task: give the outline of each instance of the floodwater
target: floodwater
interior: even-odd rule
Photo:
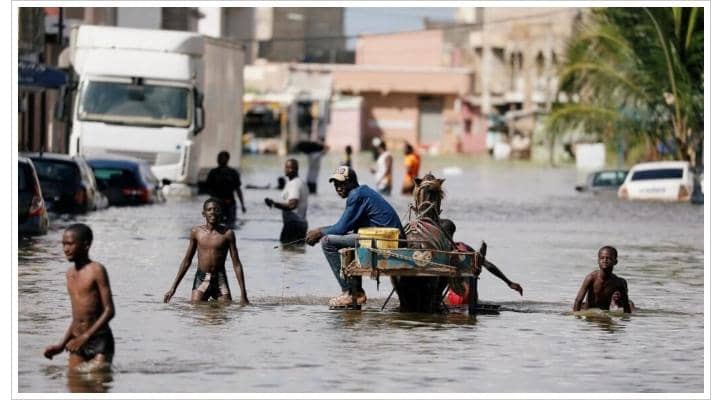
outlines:
[[[133,208],[112,208],[71,219],[56,219],[48,236],[20,241],[18,273],[18,388],[20,392],[446,392],[580,392],[603,393],[638,392],[704,392],[704,208],[687,204],[637,203],[573,191],[576,178],[574,169],[539,167],[524,163],[424,157],[422,169],[447,178],[443,216],[455,220],[458,229],[455,238],[477,247],[483,239],[488,245],[488,258],[525,289],[522,297],[485,271],[479,281],[480,300],[502,305],[500,315],[425,315],[397,313],[394,299],[384,311],[379,310],[392,289],[389,280],[363,281],[370,300],[362,312],[328,311],[327,298],[338,294],[338,287],[318,246],[290,252],[275,248],[281,227],[280,212],[263,206],[264,196],[279,197],[278,190],[244,190],[248,213],[240,216],[236,233],[251,306],[189,305],[194,263],[169,305],[162,302],[183,257],[190,227],[204,222],[200,214],[203,197],[170,200],[165,204]],[[70,306],[63,275],[67,265],[60,246],[62,228],[77,220],[91,225],[96,236],[90,256],[107,266],[117,312],[111,324],[117,342],[114,369],[110,375],[67,377],[64,354],[50,361],[42,357],[44,347],[60,340],[70,322]],[[631,298],[640,310],[630,316],[580,319],[568,313],[584,275],[597,268],[596,251],[608,243],[620,251],[615,272],[628,280]],[[311,197],[308,214],[311,227],[333,224],[345,205],[322,178],[318,196]],[[272,182],[281,174],[282,159],[256,156],[243,159],[243,182],[261,185]],[[395,193],[390,200],[405,222],[409,199]],[[360,181],[370,182],[368,154],[357,159]],[[322,171],[330,171],[339,161],[336,155],[324,158]],[[227,268],[234,296],[239,290],[228,259]],[[399,189],[401,159],[396,155],[396,193]],[[300,156],[301,175],[307,162]]]

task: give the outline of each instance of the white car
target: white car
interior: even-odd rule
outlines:
[[[638,164],[631,168],[625,180],[618,190],[618,197],[622,199],[637,200],[689,201],[693,190],[693,174],[688,161],[659,161]]]

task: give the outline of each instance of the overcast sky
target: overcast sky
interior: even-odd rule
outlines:
[[[423,17],[427,17],[434,20],[452,20],[456,9],[452,8],[406,7],[383,7],[379,8],[355,7],[347,7],[345,11],[345,34],[349,36],[366,33],[380,33],[418,30],[423,28]],[[348,40],[348,47],[354,48],[354,40]]]

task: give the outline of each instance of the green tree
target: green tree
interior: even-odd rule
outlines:
[[[704,51],[703,8],[676,7],[672,8],[609,8],[593,9],[588,20],[567,44],[565,61],[560,71],[560,89],[569,95],[571,100],[564,104],[556,104],[548,118],[547,128],[551,134],[557,134],[571,128],[581,127],[590,132],[596,132],[608,139],[636,141],[643,139],[650,145],[660,142],[673,150],[674,158],[696,162],[697,151],[702,149],[704,130]]]

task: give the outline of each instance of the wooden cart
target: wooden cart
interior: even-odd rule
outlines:
[[[468,306],[468,313],[472,315],[484,308],[478,307],[476,291],[478,275],[483,264],[486,247],[483,242],[480,252],[467,252],[401,248],[391,249],[377,248],[377,239],[373,238],[371,247],[362,247],[356,244],[355,248],[340,249],[341,263],[341,273],[346,277],[369,277],[376,280],[381,276],[400,277],[404,276],[429,277],[470,278],[470,302]],[[484,309],[497,311],[499,307],[491,305],[485,305]],[[356,290],[357,280],[350,279],[352,285],[351,292]],[[359,309],[358,305],[353,302],[353,309]]]

